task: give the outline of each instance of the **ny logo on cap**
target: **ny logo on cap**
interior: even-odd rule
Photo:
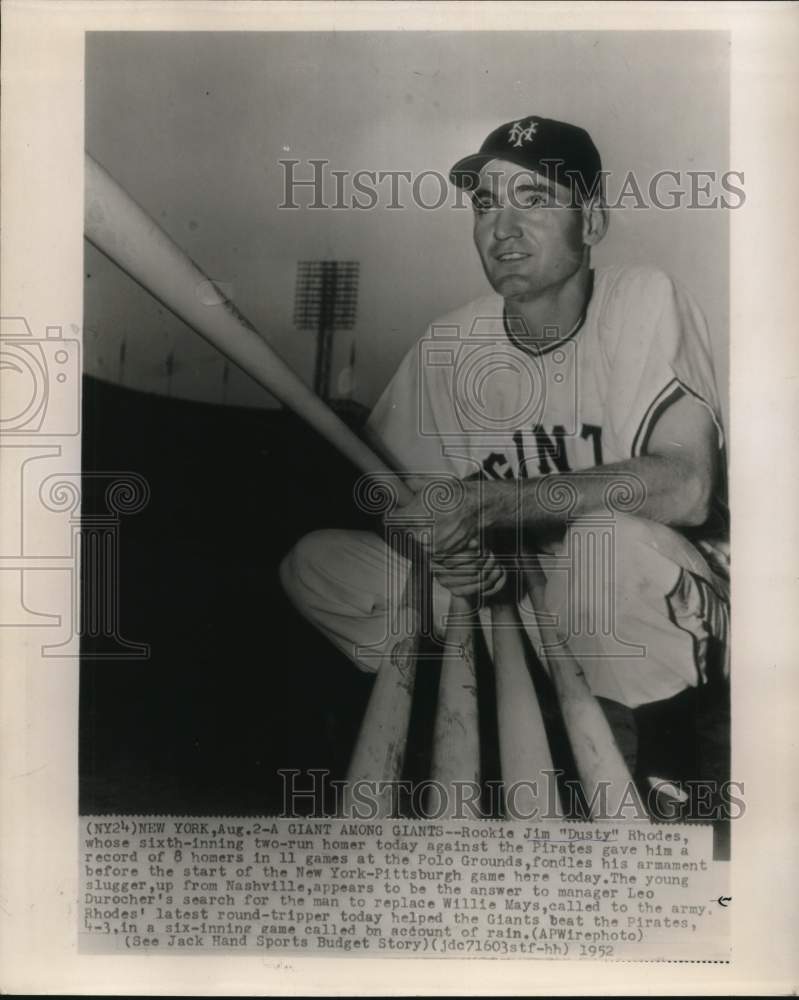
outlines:
[[[536,134],[538,122],[531,122],[523,130],[521,120],[512,124],[507,141],[513,142],[515,148],[521,147],[524,142],[532,141],[533,137]]]

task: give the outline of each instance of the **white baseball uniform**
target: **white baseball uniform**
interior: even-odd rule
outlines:
[[[691,394],[708,408],[717,427],[720,450],[724,441],[706,321],[691,296],[660,270],[644,267],[595,269],[587,310],[572,332],[554,330],[543,346],[527,344],[524,328],[506,316],[502,297],[491,293],[439,319],[407,354],[370,416],[368,427],[397,467],[413,473],[451,473],[461,478],[476,474],[495,479],[529,478],[623,461],[646,453],[649,436],[660,414],[683,393]],[[726,657],[728,622],[726,502],[721,483],[710,523],[689,534],[623,514],[615,517],[615,577],[610,585],[615,623],[610,635],[588,624],[570,647],[579,658],[594,693],[632,706],[669,697],[705,678],[709,642],[720,644]],[[283,581],[298,607],[356,661],[355,646],[375,640],[385,613],[385,573],[380,571],[382,541],[356,533],[320,532],[303,541],[284,562]],[[568,572],[547,572],[547,609],[572,626],[586,609],[574,611]],[[437,586],[433,601],[439,615],[448,603],[447,592]],[[359,664],[374,670],[374,661]]]

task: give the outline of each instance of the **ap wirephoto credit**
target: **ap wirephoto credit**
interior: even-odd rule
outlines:
[[[767,404],[751,349],[775,366],[778,325],[753,321],[750,274],[777,239],[740,240],[766,195],[754,150],[740,141],[742,34],[720,20],[631,24],[604,3],[569,24],[544,5],[154,5],[125,21],[113,3],[63,26],[70,54],[35,73],[69,97],[62,223],[42,199],[31,202],[30,223],[49,219],[44,252],[67,267],[71,307],[38,283],[35,309],[13,281],[1,311],[3,504],[0,633],[18,706],[8,714],[9,780],[52,791],[54,762],[30,750],[33,727],[73,726],[61,744],[71,827],[28,824],[29,850],[68,905],[74,969],[131,970],[130,988],[196,989],[233,989],[318,993],[332,984],[388,992],[476,992],[480,970],[494,969],[511,992],[620,989],[622,971],[651,986],[732,984],[744,920],[752,918],[753,822],[761,817],[756,856],[780,852],[792,783],[781,759],[790,697],[766,641],[784,618],[777,548],[754,545],[746,484],[774,500],[764,468],[789,363]],[[33,185],[43,161],[20,142],[11,161],[11,184]],[[775,597],[769,622],[750,597],[768,551]],[[767,769],[752,762],[753,735],[774,757]],[[58,875],[50,852],[64,848],[72,881]]]

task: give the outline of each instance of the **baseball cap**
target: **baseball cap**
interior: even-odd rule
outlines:
[[[477,186],[479,170],[492,160],[499,159],[514,163],[529,170],[534,170],[563,184],[569,184],[571,179],[578,175],[583,192],[593,192],[595,184],[601,183],[601,161],[599,153],[587,131],[574,125],[533,115],[502,124],[489,134],[478,151],[458,161],[450,170],[450,180],[458,186],[471,191]]]

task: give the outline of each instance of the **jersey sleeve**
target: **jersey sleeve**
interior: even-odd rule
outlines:
[[[712,361],[708,328],[700,309],[690,294],[661,271],[640,269],[612,292],[605,326],[618,334],[613,346],[608,389],[606,433],[609,451],[623,459],[646,454],[651,433],[661,414],[681,396],[689,394],[709,409],[717,429],[719,448],[724,446],[720,404]]]
[[[366,427],[367,438],[376,441],[384,458],[393,468],[413,474],[452,473],[462,477],[461,463],[447,456],[445,446],[459,431],[450,399],[449,384],[439,369],[425,364],[424,344],[430,341],[424,337],[407,354],[371,412]]]

